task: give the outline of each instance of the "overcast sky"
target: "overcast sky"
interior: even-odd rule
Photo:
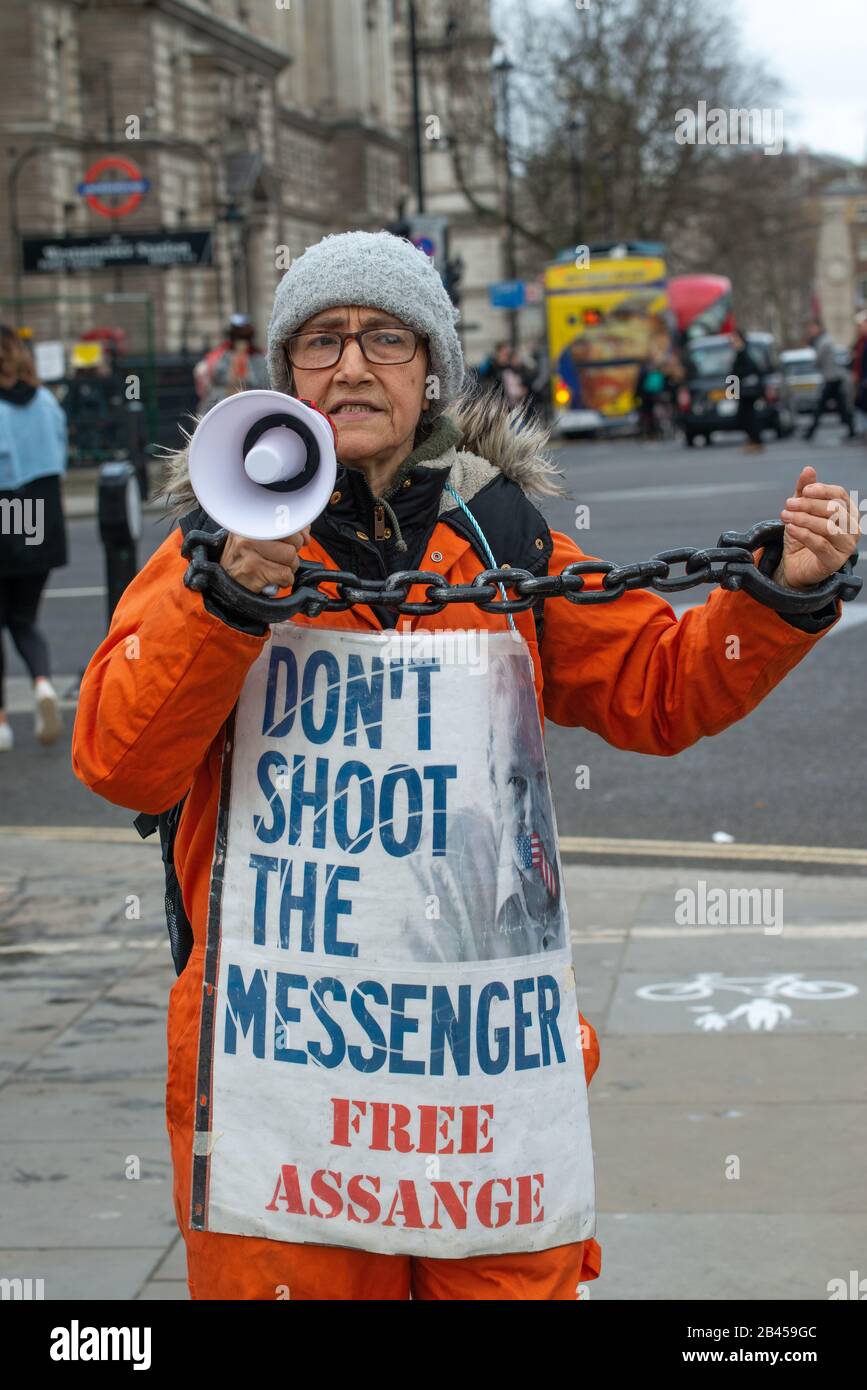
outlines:
[[[783,130],[787,144],[805,145],[813,151],[833,153],[864,163],[867,158],[867,0],[702,0],[719,12],[719,6],[739,20],[747,54],[764,60],[765,66],[786,85],[783,101]],[[501,33],[510,11],[514,11],[514,0],[491,0],[495,26]],[[556,11],[571,5],[571,0],[534,0]],[[593,4],[604,4],[606,0],[589,0]]]
[[[789,88],[783,100],[785,140],[806,145],[814,151],[836,153],[863,163],[867,148],[867,0],[733,0],[748,49],[764,59]]]

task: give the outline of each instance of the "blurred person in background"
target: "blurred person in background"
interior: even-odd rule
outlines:
[[[666,378],[663,367],[663,356],[659,351],[653,350],[640,369],[635,391],[639,407],[640,438],[646,441],[657,440],[662,436],[657,417],[657,406],[662,399],[666,388]]]
[[[856,336],[852,349],[852,363],[853,393],[855,409],[861,413],[867,415],[867,309],[856,316]]]
[[[673,440],[676,436],[677,397],[679,389],[686,380],[686,370],[682,359],[677,348],[672,344],[664,355],[662,367],[666,383],[663,395],[663,436]]]
[[[67,563],[66,535],[59,481],[67,466],[67,433],[65,413],[51,393],[39,384],[32,356],[13,329],[0,324],[0,557],[0,753],[12,750],[15,738],[6,714],[4,684],[3,629],[7,630],[33,680],[36,713],[35,732],[41,744],[54,743],[61,730],[59,703],[50,679],[50,658],[47,642],[36,624],[39,603],[51,570]]]
[[[255,330],[247,315],[233,313],[228,326],[225,339],[194,367],[194,377],[203,413],[236,391],[244,389],[268,389],[267,359],[255,342]]]
[[[546,345],[544,340],[538,340],[531,349],[531,361],[530,410],[543,420],[548,420],[550,405],[551,381],[550,362]]]
[[[814,349],[817,359],[817,364],[823,383],[812,421],[802,438],[807,441],[812,439],[821,418],[833,400],[836,404],[842,422],[847,428],[849,440],[856,438],[853,416],[849,405],[846,379],[847,369],[837,361],[836,352],[832,339],[818,320],[811,320],[807,326],[807,343]]]
[[[509,358],[501,373],[501,385],[510,407],[527,407],[530,398],[533,373],[525,362],[518,348],[510,351]]]
[[[481,385],[487,389],[503,389],[503,374],[510,366],[512,351],[511,346],[507,340],[501,340],[495,346],[493,352],[479,367],[476,374]]]
[[[119,447],[123,409],[122,386],[109,348],[91,336],[83,336],[72,348],[71,360],[73,374],[63,401],[67,424],[69,445],[73,463],[92,463],[113,455]]]
[[[739,394],[738,425],[748,435],[748,441],[744,448],[745,452],[758,452],[764,449],[761,437],[761,430],[755,411],[755,402],[762,393],[762,375],[760,367],[749,351],[744,335],[736,327],[730,335],[730,343],[736,353],[730,371],[737,378]]]

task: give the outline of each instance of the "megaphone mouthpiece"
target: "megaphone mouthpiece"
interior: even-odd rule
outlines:
[[[291,436],[284,430],[272,429],[244,456],[244,468],[248,477],[261,485],[272,485],[286,482],[296,477],[304,468],[306,460],[306,449],[297,436]]]

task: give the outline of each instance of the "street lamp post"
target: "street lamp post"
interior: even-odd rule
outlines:
[[[244,241],[245,220],[244,213],[233,200],[225,209],[222,219],[227,226],[229,237],[233,304],[235,312],[245,306],[242,285],[243,239]]]
[[[417,31],[417,20],[415,0],[408,0],[408,20],[413,109],[414,144],[417,210],[419,214],[425,213],[425,199],[421,125],[419,57]]]
[[[581,118],[577,115],[571,118],[567,128],[570,134],[570,165],[574,210],[573,242],[583,241],[584,226],[583,201],[583,192],[581,174],[582,149],[581,145],[582,129]]]
[[[502,89],[503,141],[505,172],[506,262],[507,277],[513,281],[517,279],[517,270],[514,222],[514,194],[511,161],[511,113],[509,79],[514,67],[505,54],[493,67],[500,77]],[[518,311],[511,308],[508,312],[510,345],[517,348],[519,340]]]
[[[179,266],[181,295],[181,321],[180,350],[183,355],[187,355],[189,351],[188,337],[190,317],[189,308],[190,299],[187,272],[185,268]],[[187,212],[185,208],[177,208],[177,224],[183,230],[187,224]]]

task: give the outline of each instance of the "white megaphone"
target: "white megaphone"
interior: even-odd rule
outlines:
[[[286,394],[269,390],[243,390],[219,402],[201,419],[191,439],[188,453],[190,483],[201,506],[221,527],[251,540],[277,540],[299,532],[324,512],[334,489],[337,469],[336,434],[329,418],[310,405]]]

